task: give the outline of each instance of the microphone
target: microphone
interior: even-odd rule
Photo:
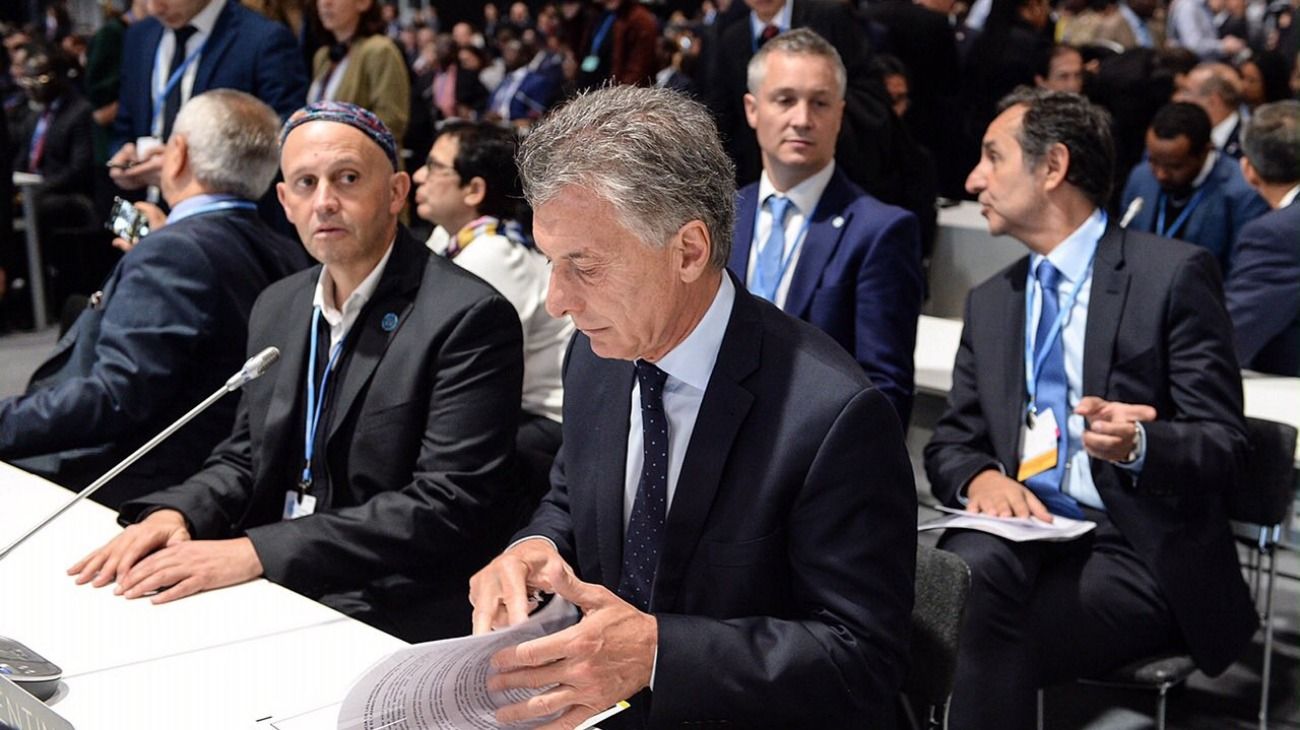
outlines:
[[[1142,209],[1144,202],[1143,197],[1136,197],[1130,204],[1126,210],[1119,224],[1120,228],[1127,228],[1131,222]]]
[[[36,525],[23,535],[0,551],[0,561],[22,544],[79,502],[89,497],[111,480],[225,395],[238,389],[252,380],[263,375],[278,358],[280,353],[277,347],[268,347],[247,361],[240,370],[212,394],[116,465],[106,473],[85,488],[64,505]]]

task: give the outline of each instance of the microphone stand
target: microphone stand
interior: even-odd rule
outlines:
[[[262,375],[279,358],[279,350],[274,347],[269,347],[247,361],[238,373],[234,375],[221,387],[161,432],[152,438],[75,496],[68,502],[0,551],[0,560],[78,503],[91,496],[107,483],[225,395],[238,389],[248,382]]]

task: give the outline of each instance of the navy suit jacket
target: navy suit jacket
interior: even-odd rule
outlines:
[[[1247,224],[1239,234],[1230,273],[1225,284],[1226,303],[1234,326],[1237,355],[1243,367],[1277,375],[1300,376],[1300,203],[1293,201],[1289,206],[1269,213]]]
[[[287,27],[271,21],[244,7],[236,0],[226,1],[199,59],[191,97],[211,89],[230,88],[249,93],[271,106],[283,119],[304,104],[308,85],[307,70],[296,41]],[[129,25],[124,40],[120,84],[119,110],[114,124],[113,151],[141,136],[151,135],[154,97],[152,82],[156,52],[166,29],[157,19],[148,18]]]
[[[1158,419],[1144,424],[1147,452],[1140,477],[1106,460],[1091,459],[1092,478],[1112,520],[1155,578],[1199,667],[1215,675],[1234,661],[1259,624],[1242,577],[1224,506],[1224,492],[1232,488],[1248,452],[1240,376],[1230,342],[1231,326],[1222,304],[1220,278],[1211,257],[1199,248],[1112,226],[1100,240],[1094,266],[1083,356],[1083,395],[1155,407]],[[957,494],[976,474],[991,468],[1017,474],[1019,439],[1025,404],[1023,352],[1026,281],[1029,257],[1025,257],[970,291],[947,409],[925,450],[925,464],[935,497],[947,505],[958,506]]]
[[[804,241],[783,310],[822,329],[854,356],[875,385],[892,403],[904,427],[908,424],[914,389],[914,355],[917,323],[923,299],[923,280],[918,222],[910,212],[882,203],[860,189],[837,168],[822,196]],[[729,267],[743,283],[746,279],[756,217],[758,186],[757,182],[740,190],[737,208],[737,220]]]
[[[1210,174],[1202,185],[1205,195],[1187,220],[1171,237],[1204,247],[1212,253],[1225,274],[1230,270],[1233,246],[1243,226],[1268,212],[1269,206],[1245,181],[1236,160],[1225,154],[1219,154]],[[1148,163],[1144,161],[1134,167],[1128,179],[1120,208],[1124,211],[1138,196],[1144,199],[1143,207],[1127,228],[1136,231],[1155,232],[1161,191]],[[1167,226],[1173,226],[1174,218],[1171,214],[1166,221]]]
[[[916,498],[902,432],[887,402],[850,358],[822,333],[736,287],[736,298],[669,510],[650,607],[660,626],[654,696],[633,701],[634,710],[601,725],[668,727],[886,727],[905,669],[914,575]],[[583,580],[616,589],[621,572],[625,468],[633,363],[595,356],[585,335],[572,340],[565,370],[564,441],[552,473],[552,488],[520,536],[541,535],[550,538]]]
[[[14,463],[70,488],[82,488],[222,385],[242,364],[248,321],[254,301],[267,285],[310,264],[302,245],[273,233],[252,211],[231,210],[187,217],[146,236],[118,262],[103,287],[101,304],[83,312],[34,375],[26,394],[0,401],[0,459],[29,458]],[[213,447],[230,432],[238,397],[230,396],[218,402],[98,492],[95,499],[110,506],[179,481],[197,470]]]
[[[285,494],[298,483],[304,456],[303,422],[313,296],[321,269],[315,266],[270,286],[256,302],[249,322],[248,355],[276,345],[281,359],[267,375],[245,386],[233,429],[198,473],[176,486],[122,505],[121,520],[134,523],[157,507],[181,511],[196,539],[250,538],[262,563],[265,577],[414,642],[468,633],[471,622],[466,590],[469,575],[504,547],[518,491],[511,469],[522,382],[522,335],[517,311],[489,285],[429,250],[402,228],[375,291],[349,331],[337,381],[329,388],[329,417],[321,425],[325,479],[312,490],[318,501],[314,515],[290,521],[281,520]]]

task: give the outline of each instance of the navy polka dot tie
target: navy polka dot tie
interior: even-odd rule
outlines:
[[[636,361],[636,370],[640,386],[644,460],[637,492],[625,534],[622,562],[622,570],[617,592],[623,598],[641,611],[649,611],[654,578],[662,542],[666,514],[668,461],[668,425],[663,406],[663,389],[668,375],[650,362]]]

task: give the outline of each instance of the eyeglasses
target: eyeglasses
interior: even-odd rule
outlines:
[[[438,173],[449,173],[459,179],[459,175],[456,171],[453,165],[450,165],[439,162],[431,157],[429,157],[425,165],[428,175],[432,176]]]
[[[37,76],[21,76],[16,79],[17,84],[21,87],[26,88],[31,88],[48,85],[54,80],[54,75],[50,73],[45,73]]]

